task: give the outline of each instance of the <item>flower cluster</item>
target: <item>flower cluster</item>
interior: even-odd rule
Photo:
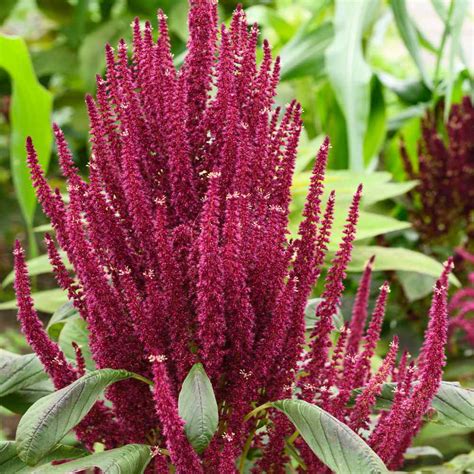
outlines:
[[[474,189],[472,185],[474,178],[474,108],[470,98],[466,96],[461,103],[452,106],[446,127],[437,120],[439,110],[428,113],[422,122],[422,135],[418,145],[418,164],[414,167],[404,146],[401,149],[405,169],[410,178],[419,180],[419,184],[411,194],[413,199],[412,221],[425,242],[448,242],[454,245],[459,245],[459,232],[463,231],[469,236],[474,236]]]
[[[398,340],[394,340],[382,366],[374,373],[370,366],[381,331],[389,287],[384,283],[366,331],[372,260],[363,275],[352,317],[333,347],[334,319],[344,288],[343,282],[355,235],[362,187],[355,193],[339,249],[326,276],[322,303],[317,307],[315,328],[308,334],[304,316],[307,299],[323,268],[334,214],[335,194],[323,205],[324,179],[329,143],[326,139],[317,156],[297,240],[288,240],[290,189],[302,123],[300,105],[292,101],[283,111],[273,105],[279,73],[279,60],[273,61],[268,43],[263,41],[263,60],[257,65],[258,27],[249,29],[243,9],[237,8],[229,27],[218,27],[216,1],[190,0],[188,54],[179,72],[174,68],[165,14],[158,12],[159,38],[154,42],[151,24],[135,21],[131,62],[126,44],[121,40],[116,50],[106,47],[107,69],[105,79],[97,77],[97,98],[87,97],[92,151],[87,182],[78,175],[61,129],[54,127],[60,164],[67,183],[70,200],[65,204],[58,190],[51,190],[41,169],[31,140],[27,141],[28,161],[37,195],[54,228],[56,238],[45,237],[49,256],[58,282],[88,324],[92,356],[98,368],[122,368],[155,380],[153,391],[134,379],[113,384],[105,393],[111,408],[98,403],[77,429],[78,438],[90,448],[98,440],[108,448],[128,443],[147,443],[157,448],[166,446],[171,457],[155,456],[154,472],[167,472],[171,463],[179,473],[235,473],[236,459],[249,447],[261,453],[255,472],[283,472],[286,459],[285,438],[293,433],[286,420],[274,412],[257,420],[245,417],[257,404],[294,396],[320,405],[366,439],[390,467],[398,467],[441,381],[447,327],[446,298],[449,263],[436,286],[426,337],[418,364],[409,363],[406,353],[397,364]],[[219,429],[204,453],[198,456],[187,441],[176,402],[183,380],[195,362],[202,362],[213,384],[220,412]],[[23,253],[18,244],[16,248],[16,288],[23,332],[59,389],[84,373],[84,359],[76,346],[77,364],[68,362],[56,344],[48,340],[32,304]],[[398,382],[392,409],[382,412],[370,435],[366,435],[372,408],[385,380]],[[312,472],[324,472],[325,468],[300,439],[294,444]],[[62,263],[55,239],[74,267],[73,278]],[[255,433],[257,421],[267,434]],[[354,401],[353,394],[357,387],[364,387]]]
[[[449,305],[450,313],[454,316],[449,320],[450,326],[449,328],[451,333],[456,329],[460,329],[464,334],[467,342],[474,346],[474,272],[472,272],[467,276],[471,286],[462,288],[455,293],[451,299]],[[467,263],[474,264],[474,255],[471,254],[464,249],[457,249],[457,252]]]

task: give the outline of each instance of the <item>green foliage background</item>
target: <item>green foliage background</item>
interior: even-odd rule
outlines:
[[[416,152],[421,116],[441,99],[447,104],[459,102],[463,95],[472,94],[472,73],[468,55],[473,46],[462,39],[473,35],[473,4],[471,0],[419,0],[441,25],[439,37],[434,40],[411,13],[408,0],[249,0],[243,2],[250,22],[258,22],[282,62],[282,79],[277,100],[283,105],[296,96],[304,108],[304,129],[294,185],[292,232],[296,229],[315,153],[325,134],[332,138],[327,187],[337,191],[336,225],[331,250],[338,241],[349,200],[359,181],[365,184],[362,216],[342,313],[347,318],[360,272],[366,260],[375,253],[378,284],[388,277],[394,291],[384,332],[386,342],[394,332],[401,334],[403,346],[412,351],[419,347],[434,277],[440,273],[441,263],[465,237],[434,248],[422,244],[408,221],[409,202],[404,195],[417,183],[407,181],[399,155],[399,142],[402,135],[416,167]],[[94,76],[104,70],[104,43],[115,44],[120,37],[130,40],[130,24],[135,16],[153,20],[158,7],[168,15],[176,64],[181,63],[187,40],[187,0],[4,0],[0,2],[0,278],[3,282],[0,295],[0,311],[0,346],[16,352],[25,350],[24,341],[17,335],[11,281],[11,246],[15,236],[29,242],[30,269],[35,278],[37,309],[50,314],[64,303],[65,297],[55,286],[40,244],[41,233],[49,226],[38,209],[25,168],[23,145],[26,135],[32,135],[53,183],[63,189],[52,145],[50,126],[53,119],[64,129],[78,165],[86,173],[88,125],[84,103],[85,92],[94,93]],[[474,457],[464,455],[474,448],[474,433],[467,428],[427,426],[417,440],[418,449],[407,462],[414,470],[424,462],[439,464],[461,454],[466,456],[425,472],[461,472],[474,464]],[[473,350],[457,338],[450,346],[446,378],[474,385]],[[227,22],[237,3],[233,0],[220,0],[220,18]],[[15,427],[15,420],[2,416],[5,436]],[[452,284],[464,284],[466,274],[460,269]],[[81,328],[69,321],[71,331],[81,332]]]

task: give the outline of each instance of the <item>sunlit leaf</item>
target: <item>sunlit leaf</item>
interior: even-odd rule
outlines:
[[[313,405],[302,400],[289,400],[274,401],[273,406],[283,412],[295,426],[299,433],[319,459],[332,470],[340,474],[366,473],[378,474],[389,473],[382,461],[377,455],[362,439],[346,425],[316,405]]]
[[[344,0],[337,0],[334,20],[335,30],[334,40],[326,50],[325,61],[327,73],[338,102],[348,125],[347,130],[349,157],[349,168],[353,171],[360,171],[364,169],[363,146],[370,109],[370,82],[372,74],[370,69],[364,58],[362,50],[362,39],[365,28],[378,4],[378,0],[367,0],[363,2],[355,2]]]
[[[206,448],[218,427],[218,408],[212,385],[202,365],[203,364],[197,363],[191,369],[183,383],[179,396],[178,403],[180,416],[185,422],[185,430],[188,440],[197,452],[200,453]]]

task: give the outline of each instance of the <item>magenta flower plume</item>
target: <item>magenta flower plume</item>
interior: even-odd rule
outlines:
[[[414,205],[409,216],[424,242],[447,243],[451,246],[459,243],[463,233],[467,233],[469,237],[473,238],[474,191],[472,185],[474,178],[474,107],[470,97],[465,96],[460,104],[454,104],[449,112],[449,117],[445,129],[440,133],[438,116],[442,114],[444,105],[440,103],[436,110],[428,112],[422,121],[421,137],[418,144],[418,159],[410,158],[403,144],[401,148],[401,153],[406,171],[410,178],[418,180],[419,184],[410,195]],[[447,137],[447,142],[443,137],[444,133]]]
[[[450,315],[453,316],[449,320],[449,332],[452,336],[456,330],[461,330],[466,341],[472,346],[474,346],[474,272],[470,272],[468,276],[470,286],[466,286],[458,290],[453,296],[450,301],[449,306]],[[458,248],[457,252],[464,261],[470,265],[474,264],[474,255],[462,248]]]
[[[33,305],[33,301],[31,297],[28,273],[25,261],[24,251],[18,240],[15,244],[14,257],[15,255],[15,288],[18,304],[18,318],[20,322],[22,331],[25,335],[28,343],[36,353],[44,366],[46,371],[51,377],[54,383],[57,388],[62,388],[76,380],[77,377],[75,369],[68,363],[63,353],[57,344],[51,341],[46,333]]]
[[[336,204],[334,191],[327,194],[324,186],[330,139],[325,138],[314,163],[301,225],[294,240],[288,238],[291,188],[302,124],[302,106],[293,100],[284,110],[274,107],[280,67],[267,41],[262,41],[262,60],[257,62],[258,26],[249,27],[243,7],[237,7],[229,26],[219,26],[215,0],[190,0],[188,52],[180,70],[175,69],[165,14],[158,11],[158,40],[150,23],[133,22],[133,43],[130,49],[122,39],[116,48],[106,45],[106,76],[98,77],[96,97],[85,97],[90,123],[91,154],[87,179],[80,177],[62,131],[54,125],[58,156],[70,196],[67,202],[48,185],[31,140],[27,140],[28,167],[40,202],[53,227],[54,236],[45,236],[48,255],[57,281],[88,326],[91,356],[97,368],[125,369],[154,381],[153,390],[135,378],[111,385],[105,393],[106,403],[98,403],[75,431],[89,450],[99,441],[108,449],[130,443],[149,444],[155,454],[150,473],[235,473],[237,460],[245,464],[245,452],[259,452],[256,472],[283,472],[289,456],[285,442],[294,430],[283,414],[263,411],[254,418],[245,417],[255,406],[283,398],[299,397],[322,407],[363,436],[377,397],[385,380],[397,381],[396,399],[390,412],[381,415],[370,441],[387,462],[395,465],[417,430],[439,384],[445,340],[445,303],[448,267],[438,285],[418,369],[414,370],[403,360],[395,370],[398,345],[395,340],[378,372],[370,370],[382,329],[388,286],[383,286],[366,330],[373,258],[368,264],[361,281],[351,321],[338,331],[332,320],[339,308],[356,233],[362,187],[355,192],[339,247],[326,274],[321,302],[317,308],[315,328],[307,330],[304,309],[325,264]],[[22,330],[58,389],[74,381],[88,370],[80,347],[75,340],[76,363],[69,363],[57,345],[49,340],[33,308],[23,251],[16,245],[16,286]],[[219,426],[207,449],[198,455],[187,440],[177,401],[184,380],[194,363],[202,363],[212,385],[219,410]],[[300,438],[294,442],[310,472],[327,472],[325,467]],[[400,434],[394,459],[387,454],[385,420],[394,420]],[[437,358],[438,364],[431,374],[424,361]],[[355,388],[362,390],[353,405],[350,401]],[[63,260],[64,254],[74,270],[70,272]],[[170,456],[160,455],[165,447]]]

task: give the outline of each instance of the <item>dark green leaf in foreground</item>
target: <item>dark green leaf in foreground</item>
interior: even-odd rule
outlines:
[[[64,436],[83,419],[98,399],[103,390],[113,383],[130,378],[144,379],[138,375],[124,370],[102,369],[87,374],[68,386],[37,401],[25,414],[20,421],[16,435],[16,441],[19,457],[29,465],[36,465],[45,455],[49,453]]]
[[[178,404],[180,417],[185,421],[185,430],[189,441],[196,451],[200,453],[206,448],[218,427],[218,408],[212,385],[202,365],[203,364],[197,363],[192,368],[184,381],[179,396]]]
[[[41,363],[35,354],[17,355],[4,350],[0,350],[0,398],[18,391],[48,377],[46,374]]]
[[[33,474],[39,471],[28,466],[19,458],[15,442],[11,441],[7,441],[3,442],[0,442],[0,472],[7,474]],[[79,458],[88,455],[87,451],[70,446],[60,445],[55,448],[44,460],[44,461],[49,463],[54,460],[71,459]],[[47,468],[52,468],[49,464]],[[44,473],[48,471],[40,471]]]
[[[33,469],[35,474],[67,474],[97,467],[104,473],[111,474],[142,474],[152,457],[150,447],[146,445],[136,444],[130,444],[122,447],[97,453],[77,460],[55,466],[47,465]]]
[[[354,432],[344,424],[319,407],[301,400],[289,400],[274,401],[273,406],[281,411],[289,418],[313,452],[332,470],[340,474],[376,474],[388,472],[383,462],[371,448]]]

